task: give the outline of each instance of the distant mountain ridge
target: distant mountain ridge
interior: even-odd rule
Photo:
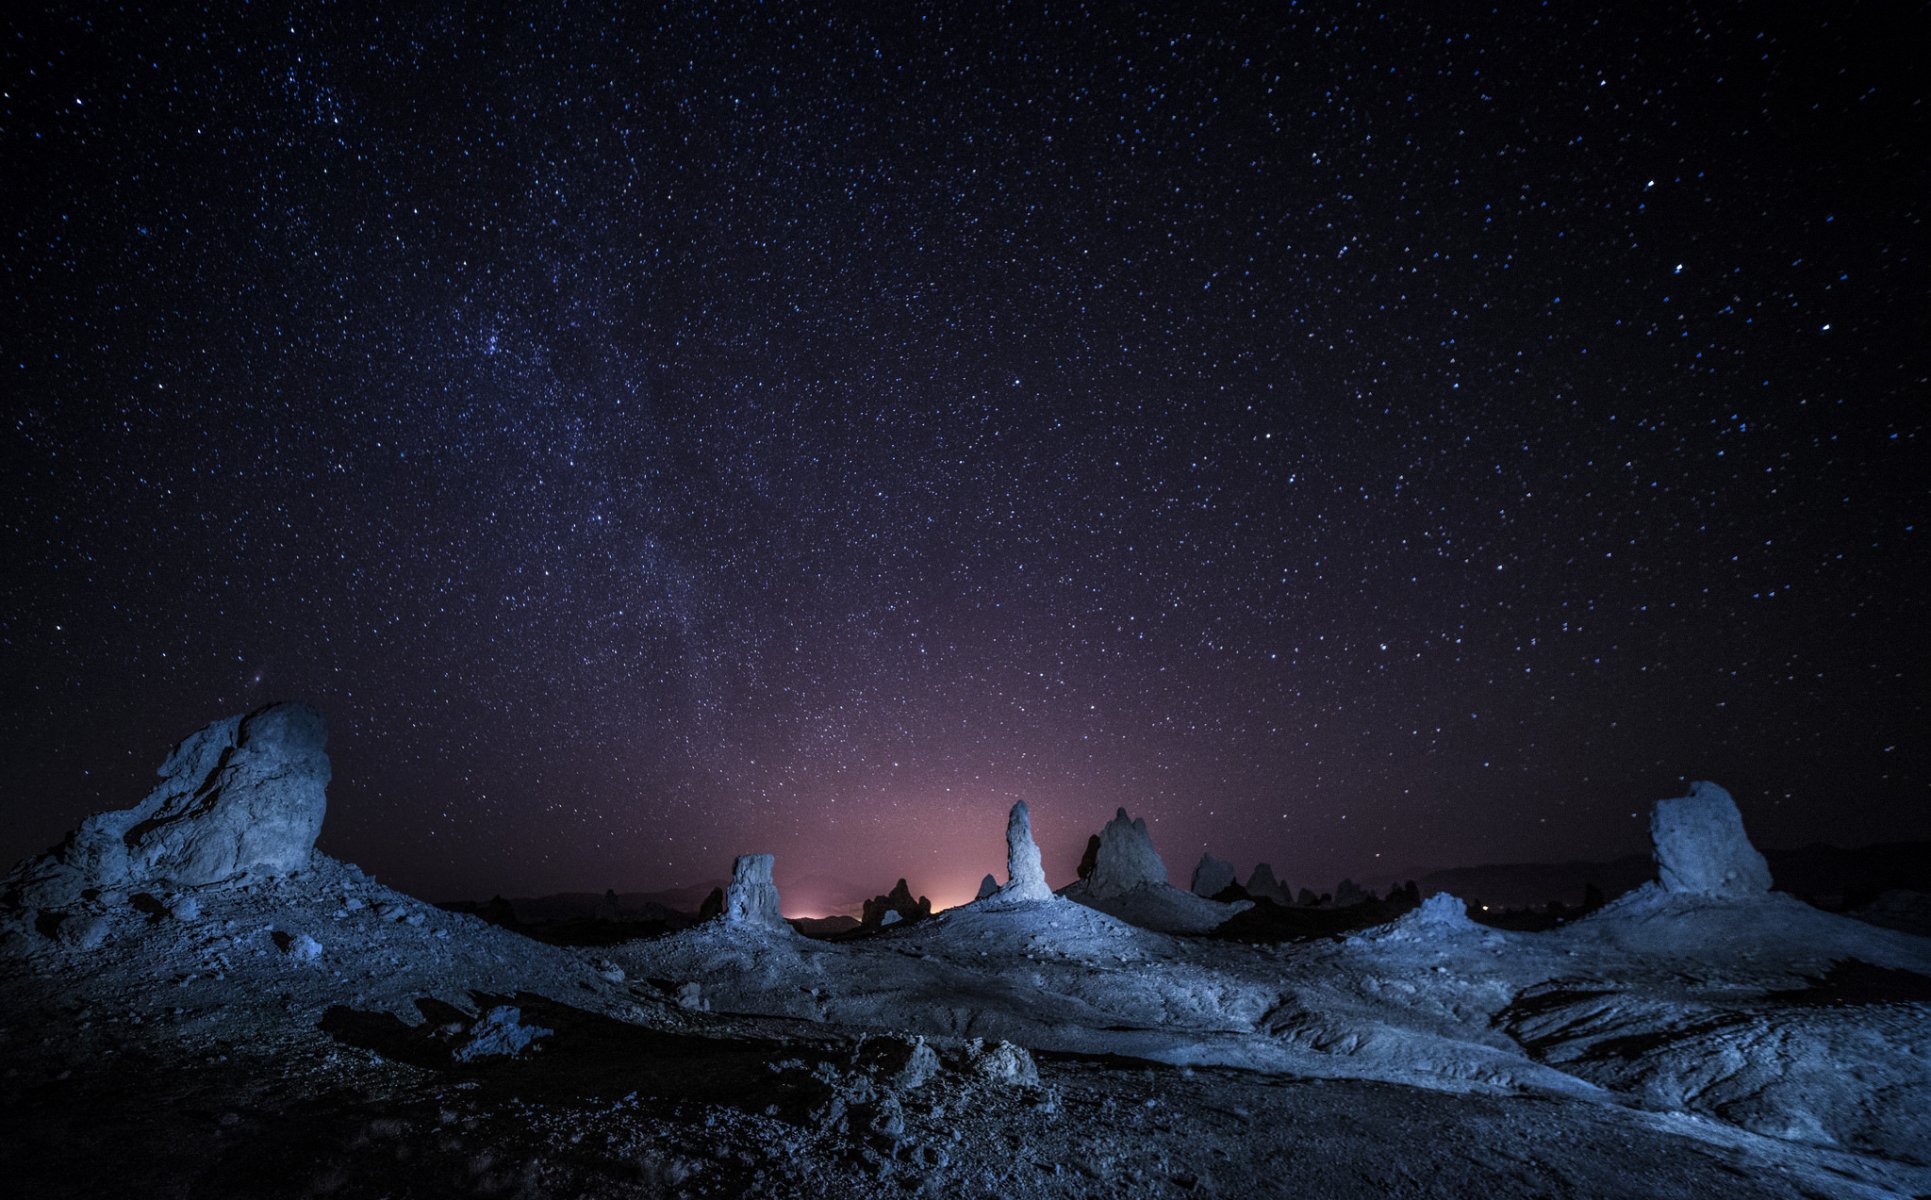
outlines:
[[[1931,892],[1931,840],[1845,848],[1816,843],[1794,849],[1764,849],[1775,889],[1822,903],[1824,907],[1854,907],[1887,890]],[[1632,855],[1605,861],[1500,864],[1442,869],[1420,876],[1417,881],[1423,896],[1447,892],[1471,902],[1511,908],[1538,907],[1553,901],[1578,906],[1590,884],[1611,899],[1656,878],[1654,862],[1649,855]]]

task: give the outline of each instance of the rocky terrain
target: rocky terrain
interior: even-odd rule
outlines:
[[[1249,876],[1253,901],[1226,903],[1169,886],[1145,824],[1122,813],[1100,833],[1091,872],[1058,895],[1048,888],[1024,803],[1007,821],[1007,872],[971,904],[838,942],[803,937],[783,919],[769,853],[739,856],[711,919],[664,936],[587,949],[548,945],[403,895],[314,850],[330,776],[320,717],[301,706],[279,705],[207,726],[166,757],[157,788],[134,809],[92,817],[60,846],[17,867],[0,889],[0,1106],[7,1121],[0,1166],[30,1196],[606,1196],[1087,1195],[1914,1196],[1931,1190],[1931,939],[1819,911],[1777,891],[1728,794],[1708,783],[1654,806],[1656,880],[1582,919],[1539,934],[1476,925],[1456,898],[1439,894],[1391,921],[1340,936],[1250,944],[1200,935],[1287,895],[1270,870]],[[1226,895],[1234,868],[1213,860],[1194,879]]]

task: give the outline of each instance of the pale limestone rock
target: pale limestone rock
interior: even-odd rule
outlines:
[[[89,816],[61,846],[16,870],[8,888],[25,906],[60,909],[79,901],[85,893],[108,894],[224,883],[242,876],[269,877],[293,873],[308,864],[325,814],[330,769],[322,717],[304,704],[282,703],[211,723],[177,745],[160,768],[161,782],[135,808]]]
[[[1749,840],[1731,794],[1712,782],[1693,782],[1688,796],[1657,801],[1652,813],[1651,834],[1661,885],[1667,893],[1742,900],[1768,893],[1772,882],[1766,861]]]
[[[773,879],[774,856],[769,854],[749,854],[738,856],[734,862],[731,881],[725,893],[723,909],[720,918],[725,924],[735,927],[789,930],[780,912],[780,898]]]
[[[997,893],[1002,899],[1015,901],[1048,900],[1053,899],[1053,893],[1046,880],[1039,850],[1033,836],[1029,808],[1024,800],[1015,803],[1010,811],[1007,832],[1009,882]]]
[[[1169,884],[1166,868],[1155,850],[1144,818],[1136,820],[1129,817],[1125,809],[1119,808],[1114,818],[1102,829],[1093,872],[1087,880],[1087,894],[1095,898],[1116,896],[1148,884]]]

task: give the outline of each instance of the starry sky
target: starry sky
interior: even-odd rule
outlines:
[[[154,12],[94,5],[0,17],[0,358],[6,407],[0,629],[6,737],[0,858],[48,846],[86,812],[135,803],[171,742],[214,717],[293,697],[325,711],[336,772],[322,848],[427,897],[664,887],[720,877],[739,851],[775,851],[794,913],[909,881],[945,905],[1002,867],[1005,809],[1028,798],[1055,884],[1117,804],[1145,817],[1178,884],[1204,849],[1318,889],[1443,866],[1640,852],[1649,802],[1705,777],[1733,790],[1760,845],[1931,837],[1927,758],[1925,92],[1914,5],[1411,5],[562,5],[267,4]]]

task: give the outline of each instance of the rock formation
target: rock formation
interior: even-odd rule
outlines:
[[[1155,850],[1144,818],[1133,820],[1122,806],[1101,832],[1093,872],[1087,880],[1089,895],[1095,898],[1116,896],[1147,884],[1165,884],[1169,882],[1165,866]]]
[[[773,880],[774,856],[769,854],[739,855],[734,862],[731,881],[725,893],[721,919],[726,925],[751,929],[789,929],[781,915],[779,895]]]
[[[1016,801],[1010,812],[1007,830],[1008,883],[997,893],[1002,899],[1020,901],[1053,899],[1054,895],[1046,880],[1038,847],[1033,837],[1029,809],[1025,801]]]
[[[999,890],[999,886],[994,876],[989,873],[983,877],[974,900],[983,900],[993,895]]]
[[[895,914],[897,920],[912,921],[921,920],[931,915],[931,900],[922,896],[915,901],[912,896],[906,879],[900,878],[890,892],[864,902],[861,923],[866,926],[880,927],[887,923],[884,918],[888,914]]]
[[[20,867],[6,889],[29,907],[58,908],[73,904],[86,893],[219,884],[241,876],[270,877],[295,872],[309,863],[325,812],[330,769],[322,717],[306,705],[279,702],[249,714],[216,720],[177,744],[159,770],[161,781],[134,809],[91,815],[58,848]]]
[[[1365,902],[1369,897],[1352,879],[1343,879],[1337,887],[1333,895],[1333,904],[1336,908],[1353,906]]]
[[[1201,860],[1194,870],[1191,881],[1191,891],[1196,895],[1210,900],[1235,882],[1235,869],[1232,863],[1218,859],[1210,854],[1203,853]]]
[[[1293,897],[1291,889],[1277,880],[1273,872],[1270,864],[1262,862],[1253,869],[1245,888],[1251,897],[1258,899],[1264,898],[1283,905],[1292,903]]]
[[[1660,883],[1664,892],[1727,899],[1748,899],[1768,892],[1772,881],[1766,861],[1749,840],[1731,794],[1712,782],[1693,782],[1688,796],[1657,801],[1652,814],[1651,834]]]
[[[1077,879],[1082,881],[1090,879],[1095,869],[1101,840],[1098,834],[1090,835],[1077,868]]]
[[[714,888],[700,904],[697,913],[697,919],[700,923],[709,921],[723,915],[725,894],[723,888]]]

